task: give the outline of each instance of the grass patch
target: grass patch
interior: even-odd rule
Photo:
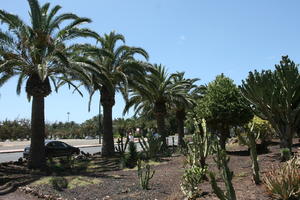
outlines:
[[[167,163],[168,162],[159,162],[150,160],[148,163],[150,166],[155,166]],[[136,170],[139,168],[137,166],[133,168],[124,168],[123,171],[129,171]],[[143,160],[142,163],[145,163]]]
[[[245,172],[242,172],[235,175],[237,177],[247,177],[249,175]]]
[[[46,177],[40,178],[40,179],[30,184],[30,185],[34,186],[45,185],[50,185],[50,181],[52,177],[53,176],[48,176]]]
[[[69,181],[68,189],[73,189],[77,187],[90,185],[93,184],[98,184],[102,182],[99,178],[90,178],[82,176],[76,176],[72,177],[67,177],[67,178]]]
[[[98,178],[93,178],[82,176],[64,176],[64,178],[66,178],[68,182],[68,189],[73,189],[77,187],[90,185],[93,184],[98,184],[102,182],[103,181]],[[51,185],[51,181],[50,180],[54,177],[52,176],[47,176],[49,177],[44,177],[30,184],[33,186],[46,185]]]

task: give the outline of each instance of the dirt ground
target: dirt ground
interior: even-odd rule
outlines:
[[[20,188],[10,193],[0,196],[0,200],[32,200],[41,199],[36,196],[45,197],[46,194],[46,200],[50,196],[57,198],[74,200],[121,199],[127,200],[134,199],[139,200],[156,199],[181,200],[185,198],[180,189],[180,182],[184,169],[183,165],[184,161],[184,157],[178,154],[171,157],[166,158],[159,164],[151,165],[155,172],[154,176],[150,183],[150,190],[142,190],[139,186],[137,172],[135,169],[131,170],[121,170],[116,160],[110,161],[99,159],[92,162],[98,162],[99,166],[105,166],[105,168],[79,174],[83,177],[90,179],[95,179],[100,180],[93,184],[78,186],[71,189],[66,189],[60,192],[54,190],[50,184],[34,184],[36,180],[42,179],[42,176],[35,176],[34,179],[22,185],[31,189],[35,195],[25,194]],[[228,154],[230,158],[229,168],[234,171],[233,183],[238,200],[269,200],[273,199],[267,193],[263,184],[257,186],[252,182],[251,175],[251,161],[248,153],[245,147],[235,146],[228,147]],[[279,145],[269,146],[269,153],[259,155],[259,159],[260,171],[262,175],[269,170],[271,166],[277,166],[280,162]],[[205,181],[200,187],[203,195],[197,199],[210,200],[218,199],[212,192],[209,182]],[[213,159],[210,157],[207,161],[210,170],[217,171]],[[5,170],[1,165],[0,172],[3,176],[9,166],[5,166]],[[222,185],[221,180],[218,178],[218,184]],[[296,146],[293,151],[297,151]]]

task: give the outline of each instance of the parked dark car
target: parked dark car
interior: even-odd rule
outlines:
[[[80,153],[80,149],[76,147],[74,147],[63,142],[59,141],[50,140],[46,140],[45,143],[45,149],[46,157],[53,157],[66,156]],[[30,147],[25,147],[23,154],[24,159],[29,157]]]

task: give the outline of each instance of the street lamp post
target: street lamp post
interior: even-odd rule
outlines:
[[[98,125],[99,139],[99,144],[101,144],[101,139],[102,125],[102,119],[101,115],[102,117],[101,112],[101,102],[100,100],[99,107],[99,120],[98,118],[99,122]]]
[[[67,112],[67,122],[69,122],[69,118],[70,112]]]

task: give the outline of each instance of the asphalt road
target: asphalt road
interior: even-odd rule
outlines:
[[[0,154],[0,163],[4,162],[13,161],[17,161],[19,158],[23,156],[23,153],[22,152],[18,152],[16,153],[6,153]],[[80,148],[80,150],[85,152],[85,153],[89,152],[87,153],[93,154],[99,152],[101,147],[97,146],[98,147],[88,147]]]
[[[23,156],[23,152],[18,152],[14,153],[0,153],[0,163],[12,161],[16,161],[21,157]],[[86,153],[88,153],[93,154],[101,151],[101,147],[99,146],[95,146],[97,147],[81,147],[80,150]],[[167,141],[169,145],[172,145],[174,140],[174,144],[178,144],[177,143],[178,138],[176,137],[175,136],[173,140],[172,137],[168,137]],[[5,150],[10,149],[22,148],[25,146],[23,143],[22,145],[15,147],[17,146],[7,148],[6,146]],[[140,151],[141,151],[141,148],[138,142],[136,142],[137,146],[137,150]],[[98,143],[96,141],[92,141],[96,144]],[[93,142],[89,141],[90,144]],[[1,147],[0,149],[1,151]],[[76,145],[76,142],[75,143]]]

